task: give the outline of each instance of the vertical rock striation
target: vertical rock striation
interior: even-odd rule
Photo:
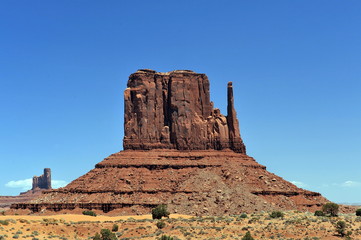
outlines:
[[[208,79],[206,75],[187,70],[179,70],[166,73],[160,73],[153,70],[143,69],[130,75],[126,89],[124,93],[125,103],[125,118],[124,124],[125,134],[123,143],[124,149],[143,150],[162,148],[167,149],[190,150],[199,150],[214,149],[219,150],[228,148],[240,153],[247,153],[240,135],[239,126],[233,101],[233,92],[232,83],[228,83],[228,117],[221,114],[219,109],[213,108],[213,104],[210,100],[209,85]]]

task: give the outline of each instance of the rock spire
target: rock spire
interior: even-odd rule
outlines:
[[[166,73],[162,73],[147,69],[142,69],[130,75],[126,89],[124,93],[125,112],[124,119],[124,128],[125,132],[123,141],[124,149],[143,150],[158,149],[201,150],[211,149],[220,150],[229,148],[236,152],[245,154],[246,150],[240,135],[239,125],[234,106],[232,82],[228,82],[228,98],[227,117],[221,114],[219,109],[213,108],[213,104],[210,100],[209,81],[205,74],[201,74],[188,70],[178,70]]]

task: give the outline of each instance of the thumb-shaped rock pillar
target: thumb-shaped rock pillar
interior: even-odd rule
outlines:
[[[246,153],[246,149],[241,138],[240,134],[239,123],[237,118],[237,114],[234,107],[233,87],[232,82],[228,82],[227,93],[227,121],[229,132],[229,138],[230,146],[229,146],[233,151],[242,153]]]

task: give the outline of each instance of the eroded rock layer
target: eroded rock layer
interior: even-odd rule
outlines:
[[[303,190],[275,175],[267,171],[265,166],[259,164],[252,158],[244,154],[236,153],[230,150],[185,151],[160,149],[147,151],[127,150],[112,155],[97,164],[94,169],[72,182],[64,188],[43,192],[41,197],[28,203],[14,204],[13,208],[28,208],[36,212],[44,208],[55,211],[79,208],[101,210],[107,212],[117,209],[119,214],[149,214],[151,208],[163,203],[168,204],[170,211],[186,214],[207,215],[238,214],[244,212],[275,209],[290,209],[309,210],[318,208],[326,200],[318,193]]]
[[[162,148],[164,149],[195,150],[215,149],[218,150],[229,148],[237,152],[246,153],[245,147],[240,136],[239,125],[234,107],[232,82],[228,83],[228,111],[227,116],[222,115],[219,110],[213,108],[213,104],[210,100],[209,85],[209,81],[206,75],[187,70],[159,73],[152,70],[143,69],[138,71],[130,76],[128,81],[127,88],[124,93],[125,105],[124,124],[125,134],[123,144],[125,149],[142,150]]]
[[[7,208],[9,208],[12,204],[16,203],[20,203],[27,202],[40,196],[41,194],[41,190],[37,189],[35,190],[30,190],[26,192],[20,193],[20,195],[16,196],[0,196],[0,209]]]

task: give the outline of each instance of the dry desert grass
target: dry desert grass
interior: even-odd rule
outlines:
[[[269,213],[264,212],[240,216],[210,217],[194,217],[178,215],[171,215],[169,219],[162,219],[165,223],[165,227],[160,230],[157,226],[158,220],[152,220],[151,215],[135,216],[120,216],[116,217],[102,216],[91,217],[91,216],[67,214],[50,216],[12,215],[0,216],[0,235],[5,239],[30,239],[34,240],[55,239],[69,240],[76,239],[90,239],[103,228],[111,229],[115,223],[120,227],[116,233],[119,239],[158,239],[163,235],[171,236],[175,239],[241,239],[248,230],[255,239],[282,239],[286,240],[297,239],[307,239],[311,240],[322,239],[343,239],[336,234],[334,223],[340,220],[347,222],[347,231],[352,231],[351,239],[361,239],[361,217],[356,217],[355,214],[342,214],[338,217],[316,217],[311,213],[302,213],[295,211],[288,211],[283,218],[274,219],[269,217]]]

